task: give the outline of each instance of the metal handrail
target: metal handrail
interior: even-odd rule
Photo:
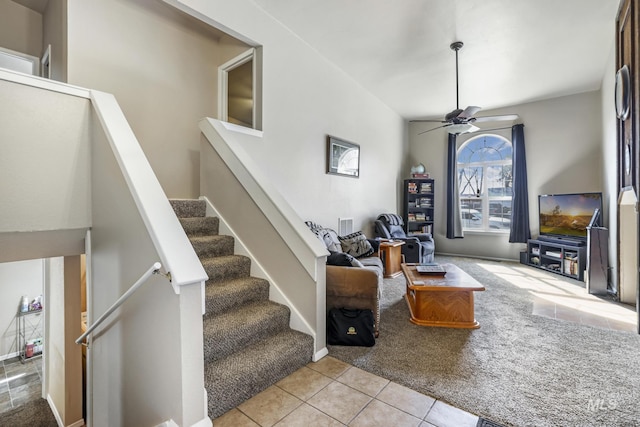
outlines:
[[[115,303],[82,334],[75,342],[77,344],[81,344],[84,339],[94,330],[114,311],[126,300],[153,274],[158,274],[161,267],[161,263],[156,262],[118,299]]]

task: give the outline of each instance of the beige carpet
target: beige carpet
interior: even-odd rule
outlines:
[[[23,427],[57,427],[57,423],[48,403],[45,399],[37,399],[0,414],[0,426]]]
[[[330,346],[330,355],[370,372],[447,402],[460,408],[501,424],[515,426],[640,426],[640,338],[636,333],[612,331],[549,318],[532,314],[532,293],[525,287],[517,285],[518,281],[528,282],[528,287],[535,287],[536,281],[559,280],[558,276],[515,263],[486,261],[451,257],[436,257],[436,262],[452,262],[473,276],[486,287],[486,292],[476,293],[476,318],[481,324],[481,329],[471,330],[420,327],[408,322],[408,309],[403,298],[405,287],[404,278],[385,279],[379,339],[373,348]]]

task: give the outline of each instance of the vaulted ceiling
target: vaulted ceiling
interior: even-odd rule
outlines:
[[[302,0],[252,0],[259,6],[406,119],[441,118],[456,107],[455,54],[449,47],[453,41],[462,41],[464,46],[459,53],[459,108],[471,105],[481,106],[484,110],[599,89],[605,71],[612,80],[616,70],[605,70],[606,62],[614,46],[615,20],[620,0]],[[13,0],[42,14],[49,0]]]
[[[616,70],[604,70],[606,62],[614,47],[615,21],[619,0],[304,0],[253,0],[253,1],[406,119],[439,118],[456,107],[455,76],[455,54],[449,47],[453,41],[462,41],[465,46],[459,51],[460,108],[476,104],[485,110],[598,89],[606,72],[613,79]]]

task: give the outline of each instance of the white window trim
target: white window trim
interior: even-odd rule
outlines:
[[[262,130],[262,48],[251,48],[218,67],[218,119],[224,122],[228,122],[228,73],[232,70],[253,60],[252,68],[253,84],[253,109],[252,113],[253,129]]]
[[[41,75],[42,77],[50,79],[51,77],[51,44],[49,44],[46,49],[41,60]]]

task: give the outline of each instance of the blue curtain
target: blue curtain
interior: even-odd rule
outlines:
[[[457,166],[457,146],[456,142],[457,134],[448,134],[448,151],[447,174],[447,192],[446,196],[447,204],[447,225],[446,236],[448,239],[463,238],[462,223],[460,209],[460,202],[458,185]]]
[[[514,243],[527,243],[527,240],[531,238],[529,218],[528,192],[526,162],[525,144],[523,124],[517,124],[512,127],[512,138],[513,152],[512,165],[513,171],[512,206],[509,242]]]

